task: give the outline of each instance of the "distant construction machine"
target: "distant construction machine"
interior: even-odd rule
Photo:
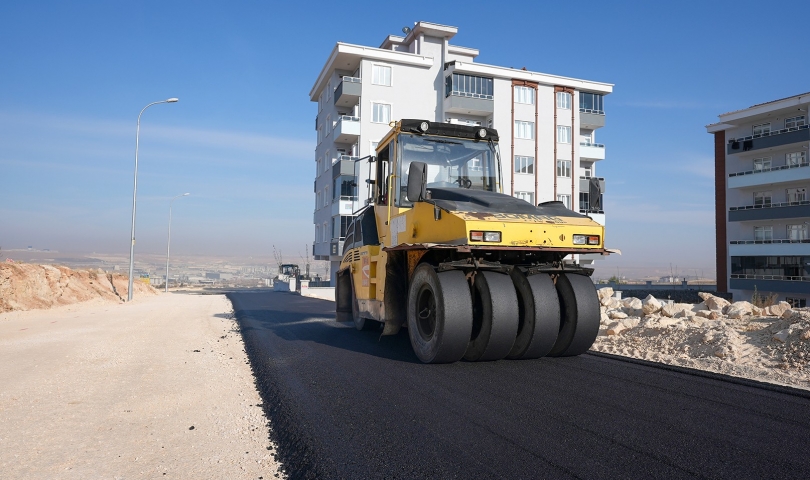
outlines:
[[[559,202],[547,202],[536,206],[503,193],[497,131],[493,129],[406,119],[398,121],[378,145],[375,157],[369,158],[369,198],[347,230],[336,286],[336,320],[351,322],[360,330],[384,325],[382,335],[393,335],[406,325],[414,352],[423,363],[446,363],[461,360],[480,361],[578,355],[588,350],[597,336],[601,312],[595,288],[589,277],[593,272],[565,257],[577,254],[609,254],[604,247],[604,227],[588,217],[572,211]]]

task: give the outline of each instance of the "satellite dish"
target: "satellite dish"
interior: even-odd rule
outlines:
[[[412,29],[406,26],[402,28],[402,32],[406,35],[410,33]]]

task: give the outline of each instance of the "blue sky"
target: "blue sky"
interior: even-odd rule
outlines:
[[[806,25],[810,2],[784,1],[769,6],[758,2],[477,2],[415,2],[395,4],[375,2],[38,2],[0,3],[0,248],[36,247],[71,252],[128,252],[137,112],[149,102],[179,96],[178,104],[152,106],[142,117],[139,165],[137,252],[164,252],[169,200],[179,193],[193,194],[175,201],[171,249],[179,255],[272,256],[272,245],[293,256],[312,243],[313,190],[316,106],[307,95],[336,41],[376,46],[387,36],[420,19],[460,27],[452,43],[480,49],[479,62],[615,83],[615,92],[606,98],[607,126],[598,132],[598,141],[607,145],[607,159],[597,169],[606,179],[607,243],[625,252],[600,263],[601,275],[669,273],[670,263],[686,274],[714,274],[714,251],[712,139],[703,128],[721,113],[810,90]]]

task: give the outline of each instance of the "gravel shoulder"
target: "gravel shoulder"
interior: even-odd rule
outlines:
[[[5,478],[275,478],[282,475],[274,458],[276,449],[269,439],[269,427],[229,302],[224,296],[169,294],[139,298],[125,304],[93,301],[45,310],[17,311],[0,314],[0,456],[0,470]]]

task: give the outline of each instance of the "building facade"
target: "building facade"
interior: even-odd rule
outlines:
[[[708,133],[714,135],[716,216],[716,251],[718,291],[730,291],[735,299],[750,300],[755,291],[762,295],[773,294],[795,306],[805,307],[810,299],[810,237],[807,232],[810,221],[810,202],[807,193],[810,188],[810,171],[807,154],[810,147],[810,128],[807,121],[807,113],[810,97],[810,93],[753,106],[749,108],[720,115],[719,122],[706,126]]]
[[[505,192],[534,204],[557,200],[605,225],[605,215],[602,204],[605,182],[596,172],[597,163],[605,158],[605,146],[597,142],[596,131],[605,125],[604,96],[612,92],[613,85],[511,68],[475,63],[479,50],[449,44],[458,28],[418,21],[412,29],[404,28],[405,36],[389,35],[378,48],[337,43],[310,92],[310,99],[319,104],[315,125],[317,133],[314,218],[315,234],[313,253],[316,260],[330,260],[333,279],[341,258],[345,231],[354,213],[366,204],[370,172],[366,156],[374,155],[377,143],[390,129],[389,122],[405,118],[491,127],[498,130]],[[591,263],[594,259],[581,256],[580,263]]]

